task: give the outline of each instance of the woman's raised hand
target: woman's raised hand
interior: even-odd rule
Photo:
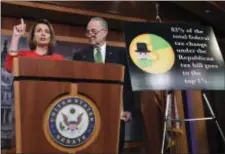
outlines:
[[[26,31],[26,24],[25,24],[23,19],[21,17],[21,23],[19,24],[14,26],[13,29],[13,36],[15,36],[20,37],[24,35]]]

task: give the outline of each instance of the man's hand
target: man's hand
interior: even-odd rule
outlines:
[[[131,112],[125,111],[121,113],[121,118],[120,119],[126,122],[130,121],[131,119],[132,121],[132,116]]]

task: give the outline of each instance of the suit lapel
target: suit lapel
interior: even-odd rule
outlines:
[[[110,46],[106,45],[106,50],[105,59],[105,63],[114,63],[116,58],[112,49]],[[87,49],[87,51],[84,57],[83,57],[85,61],[94,62],[95,62],[94,57],[94,50],[93,52],[94,47],[90,47],[88,51]]]
[[[83,58],[84,58],[85,61],[94,62],[95,62],[94,58],[93,47],[90,47],[86,52],[86,53]]]
[[[106,48],[106,52],[105,63],[112,63],[113,61],[113,53],[110,47],[107,45]]]

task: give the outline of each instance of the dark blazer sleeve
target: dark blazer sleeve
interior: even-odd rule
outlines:
[[[79,61],[83,60],[82,56],[81,51],[77,51],[79,52],[75,52],[73,55],[73,60],[78,60]]]
[[[123,93],[124,99],[123,98],[124,104],[123,102],[124,106],[124,111],[128,111],[133,112],[134,108],[134,94],[132,90],[131,81],[129,70],[128,63],[128,59],[126,53],[126,49],[123,49],[123,56],[121,56],[121,57],[123,61],[124,66],[125,66],[124,83],[124,89]]]

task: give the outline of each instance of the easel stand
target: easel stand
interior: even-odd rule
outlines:
[[[172,92],[173,92],[172,90],[167,92],[166,103],[165,115],[164,124],[163,135],[162,139],[161,154],[165,153],[164,152],[165,140],[167,129],[167,122],[170,121],[184,122],[191,121],[209,120],[213,120],[215,123],[224,142],[225,145],[225,137],[219,124],[209,102],[207,98],[205,93],[203,93],[203,96],[206,104],[210,112],[211,116],[212,117],[198,118],[182,119],[172,119],[168,117],[169,107],[169,97],[172,97]]]

